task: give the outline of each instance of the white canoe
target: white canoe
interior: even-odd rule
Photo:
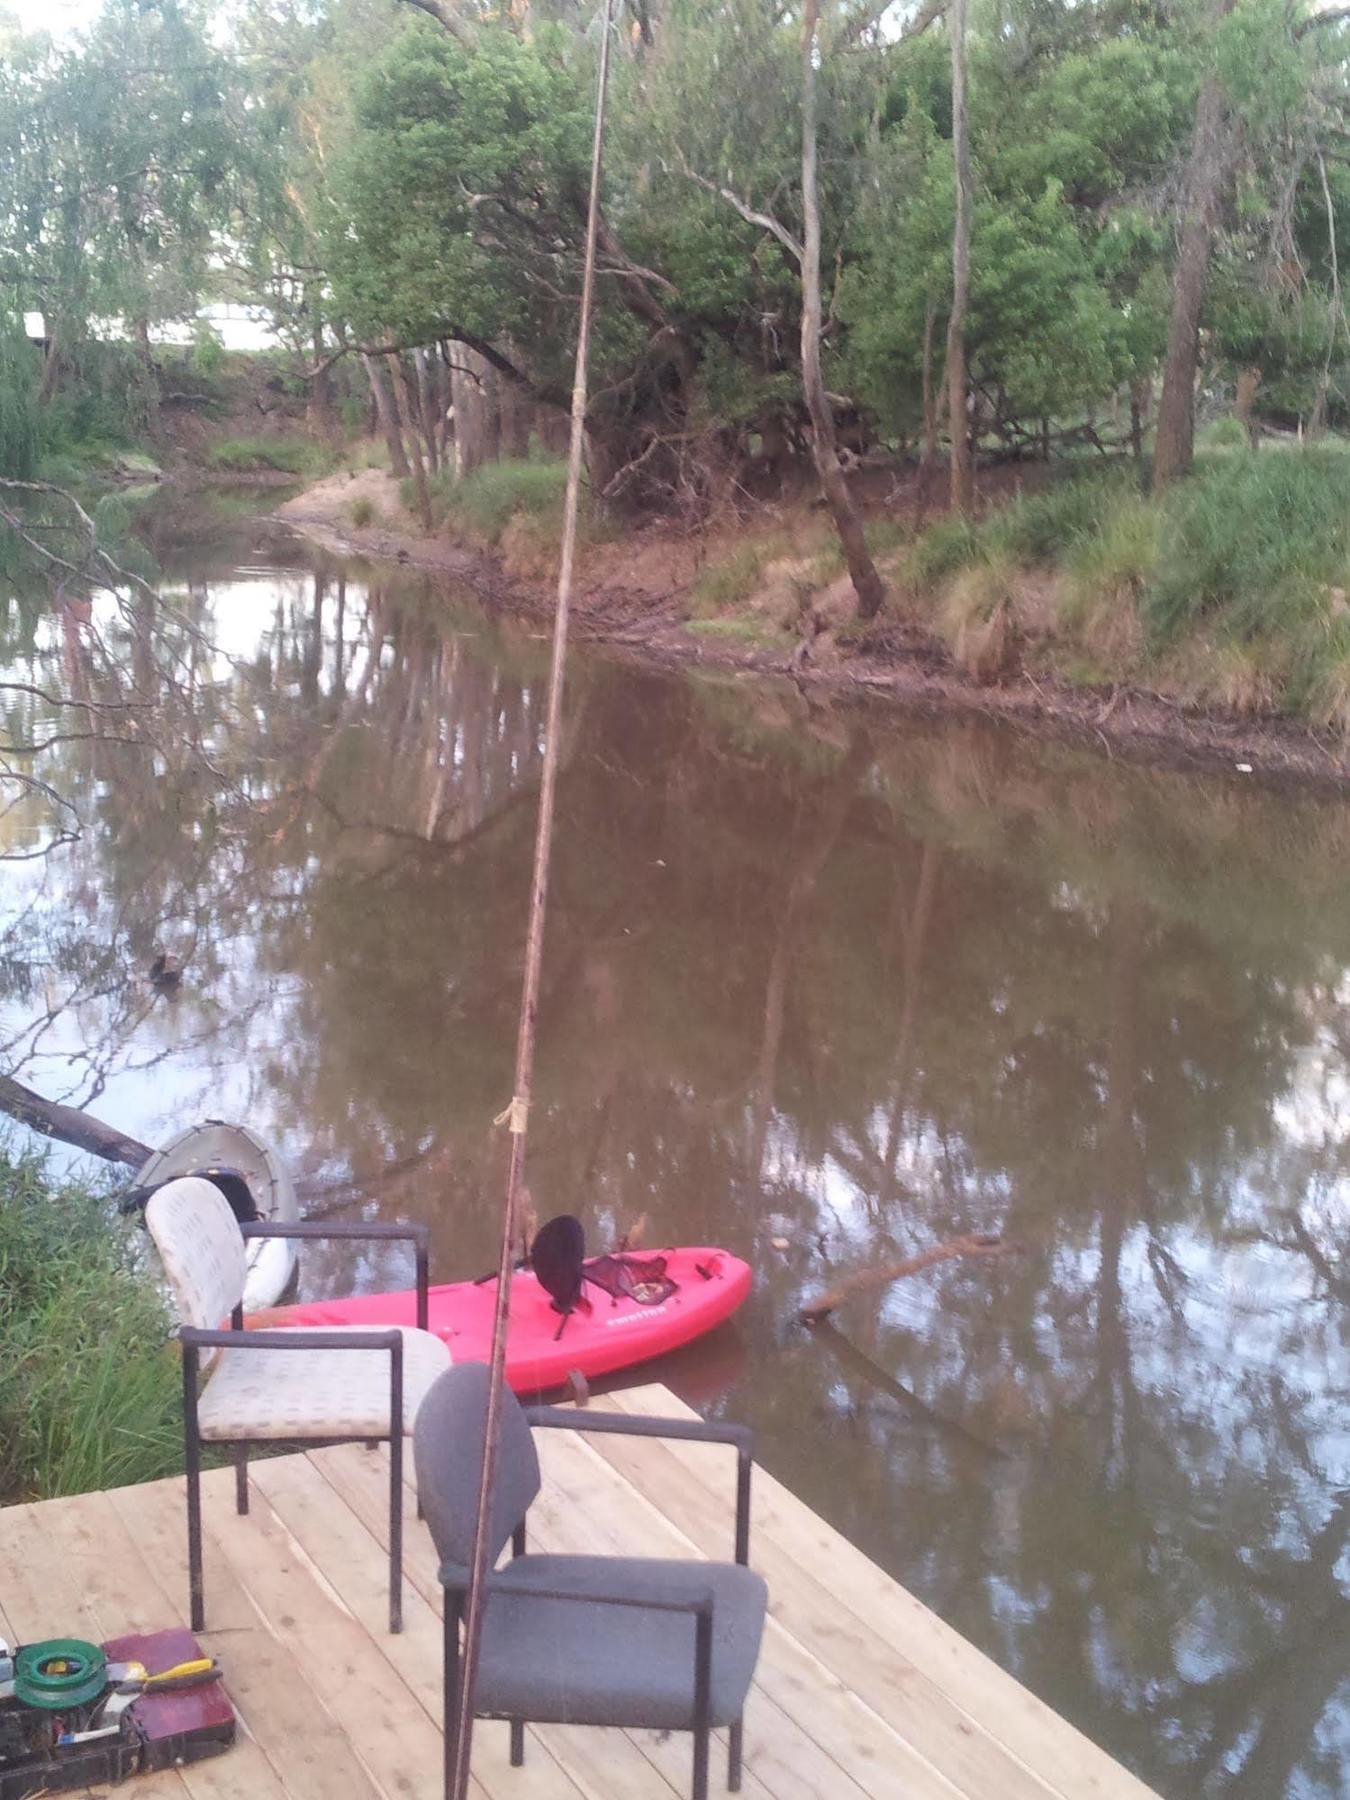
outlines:
[[[151,1190],[174,1178],[191,1175],[202,1176],[217,1184],[239,1217],[257,1216],[272,1223],[299,1220],[298,1203],[290,1177],[273,1147],[245,1127],[209,1120],[185,1130],[153,1154],[137,1173],[137,1189]],[[244,1299],[245,1312],[276,1305],[288,1288],[296,1269],[297,1247],[293,1240],[268,1238],[250,1243]]]

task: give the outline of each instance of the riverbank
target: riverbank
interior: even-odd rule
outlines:
[[[879,695],[916,710],[978,712],[1133,758],[1208,766],[1350,789],[1350,603],[1334,576],[1350,568],[1343,518],[1350,518],[1350,458],[1339,452],[1268,452],[1214,458],[1168,502],[1142,500],[1127,476],[1113,473],[1047,483],[1041,470],[986,479],[983,516],[973,526],[941,516],[914,476],[898,478],[873,502],[867,530],[890,597],[878,619],[860,623],[826,519],[807,501],[764,506],[750,522],[700,532],[654,523],[611,539],[592,529],[581,556],[574,613],[576,636],[648,664],[787,676],[808,690]],[[554,541],[547,497],[535,513],[501,504],[440,509],[439,527],[424,533],[388,472],[372,467],[329,476],[277,509],[280,522],[334,551],[437,572],[469,582],[489,605],[542,618],[553,608]]]

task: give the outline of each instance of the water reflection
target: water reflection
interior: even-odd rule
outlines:
[[[960,1628],[1169,1795],[1341,1795],[1350,1785],[1350,1450],[1345,1426],[1349,919],[1343,884],[1350,820],[1343,806],[1109,765],[983,729],[818,710],[790,692],[720,681],[655,679],[580,658],[570,691],[529,1180],[539,1211],[577,1209],[600,1241],[645,1212],[650,1238],[723,1240],[763,1272],[742,1330],[683,1367],[693,1393],[755,1420],[765,1462]],[[6,873],[0,1028],[26,1078],[152,1140],[201,1114],[243,1117],[280,1142],[320,1203],[428,1218],[440,1269],[467,1273],[490,1263],[503,1151],[488,1124],[508,1094],[540,746],[545,645],[530,631],[492,624],[466,600],[333,566],[186,571],[174,681],[191,696],[196,738],[95,729],[49,752],[43,772],[81,807],[79,841]],[[165,652],[96,607],[89,618],[44,614],[9,650],[32,682],[142,695],[164,683]],[[1014,1258],[942,1268],[840,1313],[836,1331],[809,1334],[790,1323],[797,1303],[846,1267],[906,1255],[957,1231],[998,1229],[1019,1246]],[[307,1258],[310,1290],[401,1279],[397,1251]],[[35,797],[8,820],[6,846],[42,843],[55,818]],[[185,965],[172,996],[146,978],[157,947]]]

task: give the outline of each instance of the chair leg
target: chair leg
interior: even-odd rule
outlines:
[[[403,1443],[403,1433],[397,1428],[390,1438],[390,1590],[389,1629],[393,1635],[402,1631]]]
[[[512,1718],[510,1722],[510,1763],[513,1768],[523,1766],[525,1754],[524,1720]]]
[[[710,1733],[706,1725],[694,1729],[692,1800],[708,1800]]]
[[[459,1594],[444,1594],[443,1639],[443,1739],[445,1800],[454,1800],[453,1792],[458,1743],[459,1709],[460,1631],[461,1602]]]
[[[728,1774],[728,1789],[732,1792],[739,1792],[741,1788],[743,1757],[743,1717],[735,1721],[730,1728],[729,1739]]]
[[[248,1449],[247,1442],[239,1442],[234,1447],[235,1484],[236,1488],[236,1509],[238,1514],[247,1516],[249,1509],[248,1461]]]
[[[182,1361],[184,1413],[184,1433],[188,1542],[190,1619],[191,1628],[195,1633],[204,1629],[203,1562],[200,1478],[200,1441],[197,1418],[197,1356],[195,1350],[184,1345]]]

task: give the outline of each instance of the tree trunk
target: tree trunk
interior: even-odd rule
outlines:
[[[820,224],[816,171],[816,45],[819,10],[818,0],[806,0],[803,33],[802,120],[802,174],[804,221],[801,350],[804,392],[813,427],[813,452],[822,491],[831,512],[858,601],[859,615],[866,620],[878,615],[886,592],[866,545],[861,521],[853,506],[837,453],[834,421],[819,362],[822,310],[820,280]]]
[[[165,442],[161,415],[159,378],[154,361],[147,318],[143,315],[135,319],[133,327],[136,345],[136,355],[141,369],[147,433],[152,444],[162,450]]]
[[[455,431],[455,454],[456,480],[463,481],[483,463],[483,407],[478,360],[473,352],[462,344],[457,347],[455,363],[451,373]]]
[[[426,464],[433,475],[439,472],[438,426],[436,387],[428,352],[421,347],[412,352],[416,377],[417,406],[426,453]]]
[[[953,138],[955,173],[955,218],[953,234],[953,293],[947,340],[947,380],[951,445],[951,506],[954,513],[969,514],[973,501],[973,465],[969,419],[965,329],[969,297],[972,182],[968,130],[966,31],[967,0],[952,0],[947,21],[951,43]]]
[[[502,380],[499,385],[500,444],[501,454],[506,458],[522,459],[529,456],[532,408],[528,397],[517,383]]]
[[[926,302],[922,344],[922,397],[923,429],[919,468],[926,474],[936,463],[938,454],[942,397],[942,384],[935,385],[933,377],[934,343],[936,328],[936,304],[930,296]]]
[[[396,354],[391,357],[393,377],[391,391],[400,397],[404,413],[410,423],[407,438],[407,448],[412,467],[412,475],[418,516],[424,531],[431,530],[431,507],[426,472],[415,422],[417,414],[415,398],[401,357]]]
[[[315,312],[312,316],[312,346],[317,371],[311,378],[307,412],[310,429],[318,436],[330,441],[337,436],[335,411],[333,403],[331,370],[325,363],[327,353],[320,319]]]
[[[411,472],[403,444],[396,399],[379,357],[362,352],[362,361],[366,370],[376,410],[389,453],[391,471],[396,478],[407,478]]]
[[[1259,442],[1259,427],[1254,418],[1254,400],[1261,381],[1261,370],[1256,367],[1246,367],[1239,371],[1236,386],[1234,416],[1244,425],[1250,447],[1255,449]]]
[[[502,378],[496,369],[484,362],[482,366],[482,458],[484,462],[495,462],[501,459],[502,450],[501,390],[503,385]]]
[[[1217,76],[1205,79],[1197,101],[1196,124],[1185,182],[1183,221],[1174,285],[1154,456],[1153,486],[1156,493],[1190,470],[1193,461],[1195,388],[1199,355],[1200,322],[1215,231],[1237,141],[1236,127]],[[1220,16],[1232,10],[1233,0],[1223,0],[1218,10]]]

